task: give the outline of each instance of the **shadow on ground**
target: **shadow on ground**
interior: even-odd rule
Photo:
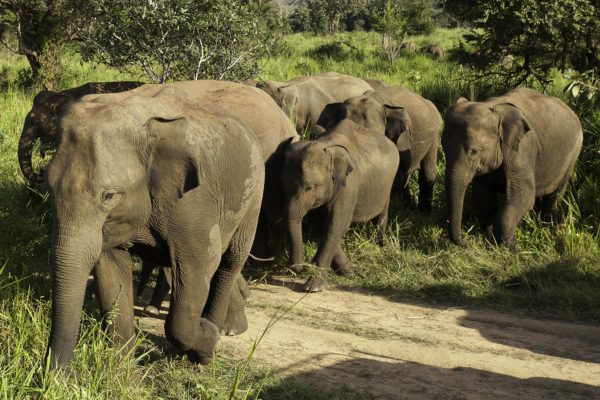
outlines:
[[[534,377],[523,379],[476,369],[463,367],[447,369],[393,359],[382,361],[365,358],[353,358],[330,366],[288,377],[278,385],[267,389],[259,396],[264,399],[314,399],[315,387],[323,388],[323,398],[430,399],[556,399],[587,400],[600,397],[600,387],[573,382],[542,377]],[[301,363],[319,363],[321,358],[327,358],[328,354],[323,354],[312,360],[302,360]],[[306,393],[302,393],[302,387],[309,389]]]

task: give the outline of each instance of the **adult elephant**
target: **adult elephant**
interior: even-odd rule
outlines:
[[[583,136],[581,124],[575,113],[559,99],[541,94],[529,88],[518,88],[498,97],[493,97],[483,102],[470,102],[462,97],[448,110],[442,137],[442,144],[446,158],[446,192],[449,216],[451,240],[459,244],[463,243],[461,228],[464,196],[468,186],[472,181],[475,212],[483,231],[494,235],[498,242],[513,246],[516,226],[524,214],[533,208],[536,198],[541,198],[541,214],[547,218],[557,198],[564,193],[582,146]],[[506,199],[500,208],[497,202],[497,193],[505,193]]]
[[[40,92],[34,97],[32,109],[27,114],[18,146],[18,158],[21,171],[28,181],[39,183],[43,182],[43,173],[34,171],[32,164],[32,153],[35,143],[38,138],[42,141],[41,152],[42,158],[47,148],[54,148],[56,144],[56,118],[61,109],[71,102],[89,94],[123,92],[137,87],[143,84],[142,82],[130,81],[123,81],[119,82],[92,82],[76,87],[57,92],[44,90]]]
[[[298,130],[303,132],[318,119],[320,114],[327,104],[342,101],[350,97],[360,95],[373,88],[364,80],[359,78],[334,72],[327,72],[316,75],[300,77],[286,82],[266,81],[259,82],[256,87],[263,90],[269,94],[282,109],[289,118],[295,119]]]
[[[290,257],[293,267],[298,270],[303,264],[302,220],[311,209],[320,209],[326,213],[322,228],[323,234],[314,261],[319,269],[318,274],[307,281],[304,289],[311,292],[325,290],[327,283],[327,275],[333,262],[339,272],[346,275],[352,275],[354,267],[342,249],[342,241],[351,222],[367,222],[377,217],[380,239],[383,239],[387,227],[390,193],[399,158],[396,148],[383,134],[366,129],[347,119],[316,140],[292,143],[286,151],[282,178],[287,200],[289,236],[290,240]],[[382,112],[380,116],[383,125],[385,116]]]
[[[166,87],[171,87],[186,93],[189,98],[202,104],[208,102],[243,122],[258,138],[265,163],[266,175],[261,218],[252,253],[259,260],[271,260],[274,255],[268,245],[268,233],[270,229],[284,231],[284,198],[279,177],[283,161],[283,150],[282,143],[288,139],[297,140],[298,136],[291,122],[264,91],[241,84],[231,82],[202,80],[198,81],[178,82],[161,85],[147,84],[129,92],[116,93],[111,96],[115,101],[136,94],[150,95]],[[20,143],[24,143],[19,152],[21,164],[31,167],[31,149],[38,136],[48,141],[55,141],[56,121],[56,108],[43,107],[43,103],[35,104],[26,121]],[[154,315],[158,310],[162,299],[168,292],[168,285],[161,279],[159,289],[155,294],[147,311]],[[226,333],[240,333],[245,330],[243,325]],[[39,120],[41,115],[53,116],[51,118],[45,117],[44,124],[34,122]],[[145,270],[153,270],[155,263],[144,267]],[[245,285],[242,279],[238,279],[238,288]],[[26,169],[22,169],[25,175],[31,179],[31,175],[25,174]],[[67,96],[60,95],[61,100]],[[21,151],[22,147],[28,151]]]
[[[209,363],[219,337],[219,327],[225,326],[230,316],[246,319],[242,300],[232,308],[234,282],[250,251],[259,214],[264,181],[264,163],[260,146],[253,132],[228,112],[208,101],[203,103],[172,87],[158,87],[158,90],[130,92],[125,95],[97,95],[86,97],[67,106],[58,119],[58,151],[47,168],[46,179],[50,190],[54,214],[53,234],[52,323],[48,351],[52,367],[64,366],[71,359],[77,336],[87,278],[94,266],[101,309],[113,322],[107,325],[117,342],[130,344],[134,334],[132,272],[132,253],[173,267],[173,295],[165,327],[167,338],[196,362]]]
[[[316,123],[324,129],[330,129],[345,119],[349,119],[361,126],[370,130],[383,133],[395,143],[400,154],[400,163],[395,177],[394,192],[404,191],[405,197],[410,198],[410,193],[408,189],[408,179],[415,170],[419,170],[419,209],[425,212],[431,212],[433,190],[437,172],[437,157],[439,142],[439,135],[442,125],[442,118],[434,104],[420,95],[401,87],[390,87],[360,96],[350,98],[341,103],[332,103],[327,106]],[[385,118],[380,117],[385,114]]]

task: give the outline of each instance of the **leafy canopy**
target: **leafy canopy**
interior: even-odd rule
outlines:
[[[269,13],[274,12],[269,1],[210,0],[88,0],[83,7],[92,22],[88,27],[80,31],[84,58],[102,62],[113,67],[131,70],[140,67],[153,82],[187,79],[217,79],[242,80],[255,76],[259,70],[258,60],[267,55],[276,38]]]
[[[481,71],[502,76],[513,84],[520,84],[532,77],[543,83],[547,82],[550,69],[556,66],[562,70],[571,67],[580,72],[600,67],[600,0],[512,0],[508,1],[494,0],[446,0],[445,9],[463,21],[470,21],[473,29],[466,38],[473,47],[473,51],[462,54],[466,61]],[[511,55],[515,60],[508,69],[501,61],[506,55]]]

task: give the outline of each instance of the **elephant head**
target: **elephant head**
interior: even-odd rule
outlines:
[[[309,211],[325,204],[332,200],[342,188],[346,186],[348,178],[355,167],[348,151],[344,146],[316,141],[302,141],[290,144],[285,154],[285,161],[282,173],[282,182],[286,196],[288,223],[288,230],[290,241],[291,264],[298,269],[303,263],[302,220]]]
[[[39,137],[42,141],[42,150],[50,144],[55,144],[56,140],[56,117],[58,112],[74,99],[71,97],[60,92],[47,91],[45,90],[37,94],[34,99],[32,109],[27,115],[19,142],[18,147],[18,158],[20,167],[23,174],[29,182],[43,183],[43,171],[38,172],[34,171],[32,163],[32,154],[35,143]]]
[[[78,332],[87,278],[103,251],[130,243],[134,234],[144,229],[148,222],[152,208],[150,189],[153,185],[164,187],[165,182],[153,182],[160,177],[152,172],[155,163],[166,162],[173,171],[184,171],[196,168],[186,156],[187,148],[182,138],[186,133],[188,121],[174,105],[182,98],[173,98],[167,93],[159,93],[153,97],[131,96],[119,103],[103,103],[100,96],[94,101],[77,101],[68,106],[58,118],[58,150],[47,169],[46,178],[49,186],[54,212],[52,243],[53,247],[52,296],[52,324],[48,350],[52,365],[59,368],[70,360]],[[184,192],[195,181],[186,175],[173,195]],[[160,152],[173,158],[166,161],[153,156],[159,146],[166,146],[170,151]]]
[[[447,113],[442,138],[442,144],[446,159],[446,171],[445,182],[449,216],[449,231],[451,240],[458,244],[463,243],[461,228],[464,197],[468,186],[474,177],[495,171],[504,163],[511,162],[518,150],[520,141],[532,128],[522,112],[516,105],[509,103],[494,104],[470,102],[462,97]]]
[[[41,152],[43,158],[45,149],[56,147],[57,116],[63,108],[73,101],[85,95],[93,93],[110,93],[127,91],[143,84],[142,82],[128,81],[122,82],[90,82],[78,87],[57,92],[44,90],[37,94],[34,99],[32,108],[26,118],[18,146],[18,160],[23,175],[31,182],[39,183],[43,182],[43,171],[35,172],[32,165],[32,153],[35,143],[38,138],[42,141]]]
[[[299,91],[295,85],[283,86],[277,85],[276,83],[268,81],[262,81],[257,83],[256,87],[264,91],[271,96],[276,103],[290,119],[298,115]]]
[[[342,103],[334,103],[327,105],[321,114],[316,124],[327,131],[337,126],[340,121],[347,119],[364,128],[371,131],[377,131],[383,133],[396,144],[403,134],[407,133],[409,137],[412,124],[408,113],[403,107],[386,104],[382,104],[373,98],[368,94],[365,95],[353,97],[346,100]]]

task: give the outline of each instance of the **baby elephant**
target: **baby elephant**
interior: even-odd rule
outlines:
[[[565,104],[557,98],[546,96],[527,88],[517,88],[500,97],[494,97],[482,102],[470,102],[462,97],[448,112],[442,139],[442,144],[446,158],[446,194],[449,208],[450,238],[456,243],[462,243],[461,227],[464,195],[468,185],[472,182],[475,211],[482,229],[489,234],[493,234],[498,242],[513,246],[516,226],[524,214],[533,208],[536,198],[540,198],[542,217],[547,219],[556,200],[565,190],[582,146],[583,137],[581,124],[575,113]],[[501,207],[497,204],[497,193],[504,193],[506,198]]]
[[[285,161],[282,177],[287,203],[291,261],[294,268],[300,269],[303,263],[302,220],[309,210],[320,208],[327,213],[323,226],[323,235],[314,261],[319,269],[318,275],[309,279],[305,285],[305,290],[315,292],[324,290],[327,284],[326,277],[331,265],[332,261],[339,272],[345,275],[351,275],[354,268],[342,249],[342,240],[351,222],[366,222],[377,217],[380,238],[384,237],[387,224],[390,193],[394,178],[399,162],[399,155],[395,146],[383,133],[368,130],[349,120],[344,120],[324,135],[313,141],[302,141],[290,144],[285,154]]]

